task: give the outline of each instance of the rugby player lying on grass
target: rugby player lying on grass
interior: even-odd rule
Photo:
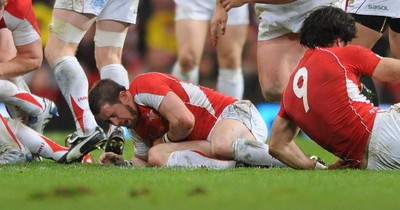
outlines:
[[[122,156],[112,153],[106,153],[101,156],[100,160],[103,165],[114,164],[119,165],[123,164],[141,166],[145,165],[158,166],[204,167],[223,168],[235,167],[236,163],[252,166],[262,166],[267,167],[276,166],[285,167],[285,165],[268,155],[268,146],[265,142],[268,134],[267,128],[260,114],[250,101],[235,99],[207,88],[182,81],[170,75],[152,72],[137,76],[131,83],[129,90],[122,86],[110,80],[101,80],[89,91],[89,104],[92,112],[99,120],[119,126],[124,126],[128,128],[135,145],[134,158],[130,161],[124,161]]]

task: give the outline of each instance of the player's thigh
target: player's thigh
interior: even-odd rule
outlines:
[[[66,22],[81,30],[86,31],[91,27],[95,20],[96,16],[92,14],[80,13],[70,10],[59,9],[55,8],[54,10],[53,8],[53,15]]]
[[[96,28],[94,40],[95,40],[95,57],[98,70],[104,66],[110,64],[121,64],[122,52],[124,43],[128,29],[130,25],[129,23],[122,22],[110,20],[101,20],[96,23]]]
[[[395,19],[396,24],[390,26],[389,31],[389,37],[390,47],[393,57],[400,59],[400,19]]]
[[[381,33],[365,26],[358,23],[356,23],[357,30],[357,34],[356,38],[352,40],[351,44],[364,46],[365,47],[369,49],[373,49],[372,48],[380,38],[382,35]]]
[[[53,9],[53,14],[52,21],[49,26],[51,32],[45,47],[45,54],[46,58],[51,65],[59,58],[65,56],[74,56],[77,48],[79,44],[86,32],[92,25],[95,19],[95,16],[90,14],[82,14],[71,10],[57,9]]]
[[[188,55],[193,56],[195,61],[198,63],[200,60],[204,47],[209,25],[209,21],[205,20],[180,20],[175,22],[175,28],[176,36],[178,51],[178,56],[183,56]]]
[[[248,25],[227,25],[226,31],[224,35],[220,36],[218,45],[216,47],[217,49],[218,61],[221,68],[237,68],[241,66],[241,58],[243,49],[247,36],[248,29]]]
[[[283,90],[287,83],[289,77],[291,73],[298,63],[305,52],[305,48],[300,45],[298,37],[294,34],[288,34],[272,39],[263,41],[259,41],[257,46],[257,63],[260,83],[261,87],[266,89],[273,88],[277,88]]]
[[[243,123],[237,120],[229,119],[223,119],[218,122],[215,126],[212,132],[211,137],[211,151],[213,155],[218,155],[219,157],[223,156],[227,158],[232,154],[233,154],[233,150],[232,146],[233,142],[241,139],[252,140],[256,140],[255,136],[251,132]]]

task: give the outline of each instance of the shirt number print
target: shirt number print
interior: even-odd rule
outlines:
[[[295,75],[293,82],[293,90],[295,94],[298,98],[303,100],[303,104],[305,112],[307,113],[309,109],[309,107],[307,95],[307,89],[308,73],[307,69],[303,67],[304,68],[299,69]]]

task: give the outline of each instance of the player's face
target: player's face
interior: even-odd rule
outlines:
[[[122,126],[130,128],[132,128],[137,124],[138,114],[137,109],[135,105],[118,103],[118,104],[111,105],[107,104],[105,105],[101,108],[100,113],[97,117],[99,120],[110,123],[117,126]]]

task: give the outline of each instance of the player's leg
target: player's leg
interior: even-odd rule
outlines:
[[[219,159],[234,160],[245,165],[256,166],[273,166],[286,167],[281,162],[269,155],[269,147],[265,142],[267,138],[268,132],[266,125],[261,116],[253,105],[248,101],[241,101],[227,107],[221,115],[221,117],[213,129],[211,136],[211,154]]]
[[[394,58],[400,59],[400,18],[396,18],[398,19],[392,19],[390,20],[389,29],[389,37],[390,49]]]
[[[268,101],[279,102],[283,91],[286,86],[291,73],[305,52],[305,48],[300,45],[298,37],[296,34],[291,33],[270,40],[258,41],[257,48],[257,61],[259,80],[261,88],[264,98]]]
[[[30,151],[19,141],[14,132],[10,127],[7,119],[5,118],[0,114],[0,164],[10,164],[20,162],[24,162],[31,161],[32,159],[32,155]]]
[[[238,99],[242,99],[244,90],[244,82],[242,68],[242,54],[244,45],[247,37],[249,20],[249,13],[247,4],[241,7],[232,9],[228,13],[229,18],[227,24],[226,30],[224,35],[220,37],[218,45],[216,46],[219,66],[219,72],[216,89],[220,92]]]
[[[53,141],[46,137],[36,132],[18,121],[9,118],[8,122],[10,127],[13,131],[22,144],[26,146],[30,150],[32,154],[41,156],[45,158],[56,160],[56,161],[60,159],[64,154],[68,152],[68,148],[59,145]]]
[[[177,49],[178,53],[177,57],[177,61],[173,68],[172,73],[175,76],[183,80],[190,82],[194,84],[198,84],[199,80],[199,66],[203,51],[209,24],[207,20],[180,20],[175,22],[175,27],[177,43]]]
[[[148,161],[150,165],[155,166],[177,167],[196,168],[200,167],[215,168],[230,168],[235,167],[236,163],[235,161],[223,160],[212,158],[210,153],[211,149],[211,145],[209,141],[203,140],[198,140],[196,141],[187,141],[175,143],[167,143],[159,144],[153,147],[149,150]]]
[[[212,8],[215,8],[215,2],[198,0],[185,1],[181,0],[175,0],[175,33],[177,45],[177,60],[172,70],[172,75],[173,75],[183,80],[190,82],[197,85],[199,81],[199,66],[202,55],[209,26],[209,22],[213,13]]]
[[[55,8],[53,11],[52,21],[49,27],[51,32],[45,48],[45,56],[52,69],[60,89],[74,117],[76,128],[79,136],[85,136],[94,132],[97,126],[97,124],[89,108],[87,99],[88,91],[88,81],[84,71],[75,56],[75,52],[82,38],[93,22],[95,17],[94,15],[86,15],[69,10],[64,10]]]
[[[94,39],[95,45],[95,57],[96,63],[101,79],[110,79],[129,89],[129,81],[128,72],[122,64],[122,53],[126,36],[130,25],[136,23],[136,17],[139,0],[129,0],[127,1],[108,1],[99,15],[97,19],[95,35]],[[110,125],[108,133],[109,138],[105,147],[105,151],[111,151],[122,154],[125,137],[122,126],[116,129],[116,126]]]
[[[95,54],[96,64],[100,74],[101,79],[111,79],[124,86],[129,89],[129,80],[127,71],[121,64],[123,47],[129,26],[136,23],[136,17],[139,0],[128,0],[126,1],[108,1],[99,15],[97,19],[95,37],[94,36],[95,46]]]
[[[8,122],[10,128],[14,133],[17,139],[34,155],[42,157],[56,161],[60,161],[63,156],[69,152],[69,148],[60,145],[55,142],[47,137],[42,135],[18,121],[13,119],[9,119]],[[91,158],[89,154],[87,155],[83,155],[80,157],[78,157],[71,162],[80,162],[85,161],[85,163],[89,163]]]
[[[69,162],[103,145],[106,140],[106,136],[102,129],[98,126],[96,121],[90,110],[88,103],[88,81],[84,71],[75,56],[75,52],[79,44],[86,32],[92,25],[95,20],[96,15],[98,15],[103,5],[95,4],[90,4],[90,1],[77,1],[57,0],[54,6],[52,20],[49,26],[50,30],[50,35],[45,48],[45,56],[49,64],[52,69],[60,89],[69,106],[75,121],[76,131],[68,137],[68,142],[72,144],[70,151],[59,161],[64,162]],[[81,13],[73,11],[73,9],[79,10]]]
[[[217,84],[217,91],[233,97],[238,99],[242,99],[244,90],[244,81],[242,69],[242,53],[247,34],[247,25],[240,26],[227,26],[225,35],[221,36],[219,42],[217,46],[217,51],[219,67],[218,77]]]

